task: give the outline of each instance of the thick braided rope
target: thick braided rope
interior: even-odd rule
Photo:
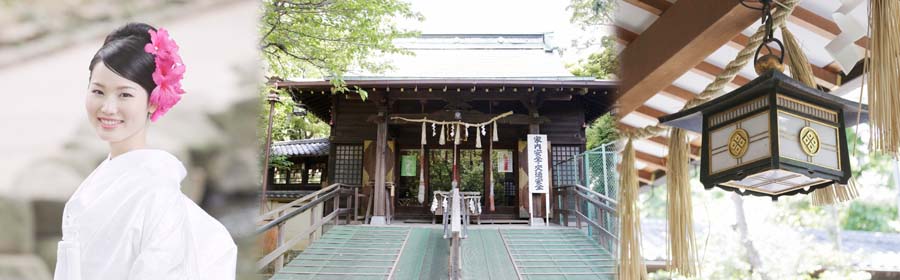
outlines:
[[[708,101],[720,93],[726,84],[732,81],[743,67],[748,63],[755,54],[756,49],[760,46],[766,34],[765,25],[760,25],[755,33],[750,37],[745,47],[736,55],[735,59],[729,62],[722,73],[716,76],[715,80],[711,83],[697,96],[687,102],[681,111],[691,108]],[[773,13],[773,26],[783,26],[788,15],[790,15],[800,0],[786,0],[782,3],[776,5],[782,6]],[[647,138],[658,134],[664,131],[666,127],[658,124],[638,129],[623,131],[622,135],[626,137],[637,138]]]

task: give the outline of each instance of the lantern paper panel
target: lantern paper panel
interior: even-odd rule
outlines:
[[[719,128],[713,129],[710,133],[710,173],[714,174],[752,162],[765,159],[771,158],[771,154],[769,118],[767,112],[762,112],[750,117],[733,122]]]
[[[770,170],[755,174],[738,181],[733,180],[720,184],[724,186],[735,188],[740,192],[745,192],[746,190],[773,195],[777,195],[799,189],[806,189],[807,191],[812,187],[817,186],[822,184],[827,185],[832,183],[832,181],[818,178],[811,178],[804,175],[784,170],[777,169],[775,170]]]

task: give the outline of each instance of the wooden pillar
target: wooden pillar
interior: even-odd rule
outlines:
[[[385,191],[385,163],[387,135],[387,122],[383,119],[377,120],[376,153],[375,183],[373,192],[374,200],[374,211],[371,224],[386,224],[385,200],[387,195]]]

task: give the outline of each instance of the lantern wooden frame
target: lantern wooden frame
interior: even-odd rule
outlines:
[[[830,94],[808,87],[778,71],[770,70],[736,90],[693,108],[659,118],[661,123],[702,133],[701,163],[700,178],[706,189],[717,187],[744,195],[768,196],[775,200],[780,196],[809,192],[835,183],[846,184],[851,175],[845,127],[847,120],[855,120],[862,109],[862,120],[867,119],[866,107]]]

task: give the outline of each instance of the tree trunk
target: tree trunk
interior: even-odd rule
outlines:
[[[894,186],[897,192],[897,197],[896,199],[897,203],[896,208],[897,206],[898,213],[900,213],[900,161],[894,158],[893,163],[893,177]]]
[[[770,280],[767,274],[761,271],[762,265],[762,261],[758,252],[749,237],[748,228],[745,217],[742,197],[736,193],[732,193],[732,201],[734,202],[736,218],[736,227],[740,235],[741,242],[746,251],[748,261],[751,267],[751,273],[756,272],[760,275],[763,280]]]
[[[835,250],[840,251],[842,246],[841,237],[841,232],[839,216],[837,207],[834,205],[829,205],[827,208],[829,212],[831,219],[830,223],[828,225],[828,231],[829,235],[832,240]]]

